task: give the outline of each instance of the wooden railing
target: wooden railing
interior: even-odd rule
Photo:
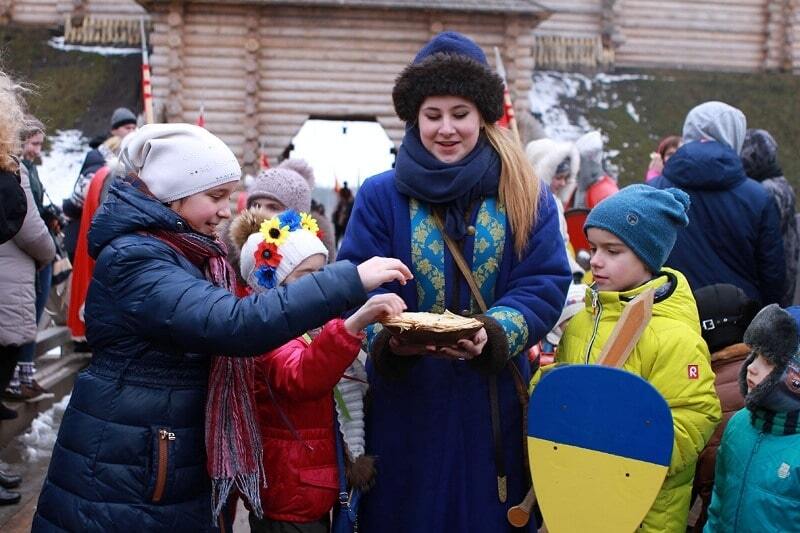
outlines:
[[[554,35],[540,35],[535,37],[533,52],[536,69],[568,70],[577,69],[587,69],[591,70],[606,69],[614,64],[614,49],[604,47],[600,36],[592,37],[569,37]]]
[[[140,18],[119,18],[87,16],[83,17],[74,17],[68,14],[65,19],[64,28],[65,43],[70,44],[93,45],[140,46],[141,40]],[[145,21],[146,27],[151,23]]]

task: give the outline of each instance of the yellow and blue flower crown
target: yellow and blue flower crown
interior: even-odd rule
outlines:
[[[278,249],[289,237],[292,232],[299,231],[307,231],[321,240],[324,236],[315,218],[305,212],[299,213],[294,210],[287,210],[274,217],[264,221],[260,226],[259,231],[263,237],[254,253],[255,263],[254,273],[257,281],[261,286],[270,289],[276,287],[276,271],[282,259]]]

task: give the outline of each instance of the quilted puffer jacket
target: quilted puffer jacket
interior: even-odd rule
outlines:
[[[285,287],[241,299],[210,283],[181,253],[142,231],[153,228],[188,232],[188,225],[173,211],[125,183],[117,182],[95,217],[89,235],[90,253],[97,261],[86,304],[87,337],[94,354],[90,367],[79,375],[62,421],[33,524],[33,531],[116,531],[179,532],[218,531],[218,524],[212,523],[210,481],[206,471],[204,443],[204,413],[209,366],[212,355],[254,356],[268,351],[360,304],[367,298],[355,267],[352,263],[337,263]]]
[[[334,387],[358,354],[362,339],[349,334],[340,318],[328,323],[310,345],[302,338],[298,338],[275,350],[258,358],[256,364],[255,393],[264,450],[264,466],[268,483],[261,491],[262,503],[265,515],[274,520],[290,522],[311,522],[319,520],[328,513],[336,501],[339,492],[334,423]]]

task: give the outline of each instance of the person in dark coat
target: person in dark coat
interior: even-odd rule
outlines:
[[[695,472],[690,502],[694,502],[696,497],[700,497],[700,512],[693,526],[693,533],[701,533],[707,520],[707,513],[712,493],[717,452],[726,426],[731,417],[745,405],[744,398],[739,389],[738,377],[742,366],[750,353],[750,349],[743,341],[744,333],[759,309],[757,302],[746,295],[740,288],[727,284],[716,284],[701,288],[694,293],[701,325],[701,332],[711,355],[711,364],[715,377],[714,383],[722,411],[722,419],[699,456]]]
[[[693,291],[717,283],[729,283],[742,289],[751,298],[763,305],[780,301],[784,293],[785,267],[783,244],[780,229],[778,208],[769,193],[755,181],[747,177],[739,155],[745,138],[746,119],[741,111],[721,102],[707,102],[692,109],[685,120],[683,134],[684,144],[667,162],[662,176],[654,179],[648,184],[660,189],[678,187],[690,195],[689,225],[679,231],[676,243],[665,265],[684,273]]]
[[[338,192],[338,200],[332,217],[335,230],[335,237],[337,247],[344,234],[351,215],[354,201],[352,192],[349,188],[347,182],[345,181],[342,188]]]
[[[148,124],[124,142],[121,157],[129,177],[116,181],[95,217],[90,232],[90,253],[97,261],[86,304],[87,337],[94,354],[90,365],[77,379],[59,431],[33,523],[33,532],[66,531],[207,531],[230,530],[229,517],[223,511],[230,490],[237,490],[260,510],[258,496],[261,445],[248,386],[253,378],[252,357],[274,348],[366,301],[367,292],[388,281],[404,282],[411,274],[397,259],[376,258],[358,267],[348,262],[337,263],[285,287],[240,299],[231,294],[233,276],[215,227],[230,215],[229,196],[239,182],[241,170],[232,151],[203,128],[186,124]]]
[[[24,191],[21,186],[19,176],[12,172],[2,170],[0,173],[0,244],[1,244],[14,237],[22,226],[27,212],[27,206]]]
[[[364,531],[397,532],[498,532],[510,530],[505,511],[522,500],[528,490],[522,444],[522,410],[516,376],[527,384],[531,370],[524,353],[552,329],[561,312],[571,278],[554,198],[534,175],[521,146],[494,124],[503,114],[503,82],[488,65],[484,52],[470,39],[452,31],[434,36],[398,78],[393,91],[394,109],[407,126],[395,169],[370,178],[360,187],[338,257],[358,262],[375,254],[392,254],[412,267],[415,282],[402,286],[393,283],[384,290],[401,295],[409,310],[440,313],[446,310],[476,317],[485,327],[454,345],[426,346],[410,343],[379,328],[368,328],[370,395],[366,424],[368,454],[377,456],[376,486],[363,496],[359,524]],[[488,308],[482,313],[443,239],[447,234],[461,253]],[[527,387],[523,384],[521,396],[527,398]],[[493,433],[493,419],[501,429]]]
[[[769,132],[759,129],[748,129],[744,141],[741,157],[745,171],[749,177],[761,183],[776,202],[780,215],[780,227],[783,241],[786,270],[786,279],[780,305],[784,307],[792,305],[797,281],[798,267],[798,256],[800,252],[800,236],[796,222],[796,197],[794,189],[784,176],[778,160],[778,145]]]

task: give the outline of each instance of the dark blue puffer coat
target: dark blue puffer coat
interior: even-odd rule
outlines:
[[[677,241],[665,265],[683,272],[693,290],[717,283],[730,283],[740,288],[763,305],[779,302],[783,291],[785,274],[784,254],[777,205],[760,184],[746,176],[739,156],[730,148],[720,143],[695,141],[683,145],[668,161],[661,176],[648,183],[659,189],[677,187],[690,194],[689,226],[678,231]]]
[[[267,352],[361,303],[367,298],[354,264],[339,262],[283,288],[241,299],[211,284],[187,259],[160,240],[137,232],[153,227],[185,232],[189,226],[174,212],[125,183],[116,182],[93,222],[89,237],[90,251],[97,261],[86,304],[87,337],[94,353],[90,366],[79,375],[62,422],[33,523],[33,531],[150,531],[217,531],[211,519],[210,490],[204,447],[204,412],[209,365],[212,354],[250,356]]]

